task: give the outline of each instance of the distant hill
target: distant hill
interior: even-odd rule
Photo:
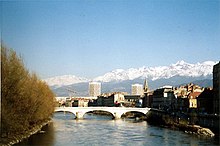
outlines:
[[[59,76],[51,78],[45,80],[50,86],[52,90],[56,93],[57,96],[69,96],[69,91],[68,93],[67,88],[74,89],[77,93],[73,94],[75,95],[84,96],[88,96],[88,86],[90,81],[97,81],[102,83],[102,92],[106,92],[121,91],[130,93],[131,89],[131,85],[136,83],[143,84],[144,80],[147,79],[150,89],[153,90],[165,85],[178,86],[184,84],[190,83],[191,82],[203,87],[212,87],[212,76],[213,66],[218,62],[210,61],[206,61],[202,63],[190,64],[183,61],[179,61],[178,63],[172,64],[168,66],[151,67],[131,68],[126,70],[122,69],[118,69],[107,73],[102,76],[97,77],[93,79],[89,79],[82,77],[78,77],[73,75],[69,75]]]
[[[174,77],[170,79],[162,79],[154,81],[149,81],[148,83],[150,90],[154,90],[165,85],[169,85],[177,87],[181,85],[184,85],[189,83],[193,83],[198,85],[202,87],[212,87],[212,79],[204,79],[198,80],[195,78],[185,78],[181,77],[181,79],[176,77]],[[88,96],[89,82],[85,83],[79,83],[65,86],[57,87],[51,87],[51,88],[57,96]],[[131,80],[119,82],[110,82],[102,83],[102,93],[109,92],[120,91],[130,93],[131,91],[131,85],[137,83],[143,84],[144,83],[144,79],[137,79],[135,80]],[[72,89],[77,92],[73,94],[67,91],[67,87],[68,89]]]

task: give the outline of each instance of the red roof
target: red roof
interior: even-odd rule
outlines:
[[[191,92],[188,96],[188,98],[196,98],[203,92]]]

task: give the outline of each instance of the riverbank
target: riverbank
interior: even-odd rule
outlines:
[[[194,134],[200,136],[213,138],[215,135],[209,128],[205,128],[198,125],[191,124],[190,125],[188,120],[175,117],[174,118],[171,114],[164,112],[166,111],[155,110],[151,110],[147,115],[147,122],[153,125],[158,125],[162,127],[170,128],[176,130],[184,131],[186,133]]]
[[[47,125],[51,123],[52,121],[53,120],[49,119],[47,120],[41,124],[37,125],[36,125],[29,130],[27,131],[25,131],[25,133],[14,135],[9,138],[8,137],[4,137],[0,139],[0,145],[3,146],[10,146],[21,142],[25,139],[26,139],[35,134],[41,131],[42,128]]]

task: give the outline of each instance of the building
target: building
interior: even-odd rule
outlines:
[[[97,100],[97,97],[92,96],[94,97],[75,97],[77,96],[71,98],[72,106],[73,107],[88,107],[89,105],[90,102],[90,106],[91,104],[92,103]]]
[[[197,108],[199,112],[199,113],[203,113],[212,114],[213,112],[213,89],[209,88],[206,88],[197,98]]]
[[[101,83],[97,82],[90,82],[89,85],[89,96],[94,97],[96,97],[100,95],[101,93]]]
[[[150,91],[150,92],[145,93],[143,99],[143,107],[150,107],[148,108],[152,107],[153,99],[153,95],[154,91]]]
[[[189,101],[188,106],[190,108],[197,108],[197,100],[198,96],[202,93],[200,92],[191,92],[188,96],[188,103]]]
[[[88,103],[91,102],[96,101],[97,99],[97,97],[55,97],[57,103],[56,107],[57,106],[61,107],[59,106],[72,107],[88,107]]]
[[[181,98],[187,98],[190,93],[196,92],[200,92],[200,93],[204,91],[204,88],[192,83],[190,83],[184,86],[177,87],[174,89],[174,93],[176,97]]]
[[[122,104],[122,102],[123,104],[125,100],[124,97],[124,92],[114,92],[112,93],[104,93],[99,96],[98,97],[97,102],[97,106],[105,106],[109,107],[118,106]]]
[[[142,97],[140,96],[142,95],[124,95],[124,101],[122,105],[126,107],[142,107],[143,101]]]
[[[219,93],[220,89],[220,61],[218,64],[214,65],[213,70],[213,89],[214,95],[213,106],[213,110],[214,114],[219,114],[220,110],[219,106],[220,92]]]
[[[65,106],[66,101],[68,101],[68,97],[55,97],[57,105],[56,103],[57,108],[58,107],[63,106]]]
[[[150,105],[154,108],[160,109],[167,110],[173,107],[174,105],[175,100],[175,96],[173,91],[172,86],[165,86],[163,87],[158,89],[154,91],[151,97],[152,97],[152,105]]]
[[[134,95],[143,95],[144,91],[143,93],[143,85],[139,84],[134,84],[133,83],[132,88],[131,94]]]
[[[204,88],[192,83],[191,83],[177,87],[174,88],[174,91],[173,89],[176,99],[174,107],[175,110],[178,110],[186,112],[190,110],[188,109],[193,109],[197,108],[197,98],[204,90]]]

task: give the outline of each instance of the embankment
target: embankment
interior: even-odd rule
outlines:
[[[160,126],[183,131],[187,133],[195,134],[200,136],[209,137],[214,137],[215,135],[209,128],[205,128],[198,125],[192,124],[190,124],[190,122],[189,118],[181,118],[171,114],[164,111],[155,109],[151,109],[148,113],[147,115],[147,119],[148,123],[155,125],[159,125]]]

